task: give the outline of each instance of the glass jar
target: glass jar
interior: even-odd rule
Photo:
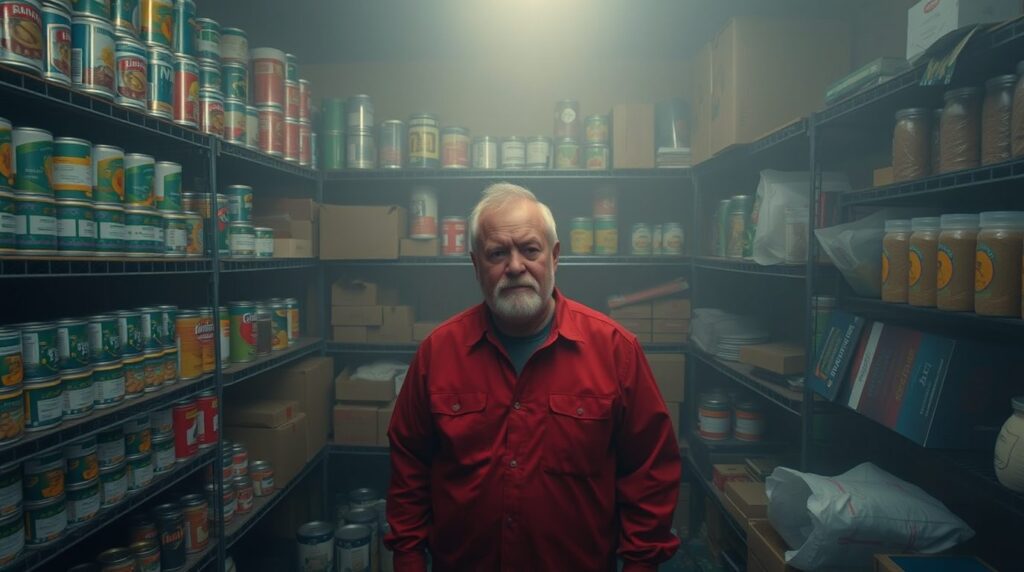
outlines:
[[[974,267],[979,218],[977,214],[949,214],[940,216],[940,231],[937,250],[936,306],[940,309],[950,311],[972,311],[974,307]]]
[[[930,126],[930,150],[929,154],[930,164],[930,174],[934,175],[940,173],[941,144],[940,146],[941,136],[940,138],[941,131],[940,127],[943,110],[942,108],[932,110]]]
[[[908,301],[910,305],[924,307],[934,307],[936,303],[936,277],[938,236],[940,231],[940,217],[922,217],[911,219],[912,232],[909,243],[908,264]]]
[[[982,105],[981,148],[981,164],[988,165],[1011,159],[1011,120],[1014,88],[1018,77],[1012,74],[993,77],[985,83],[985,98]]]
[[[895,303],[906,303],[908,294],[909,242],[911,234],[911,222],[907,220],[886,220],[885,225],[885,233],[882,244],[882,273],[881,296],[883,301]]]
[[[921,108],[910,108],[898,111],[895,115],[895,124],[893,132],[892,149],[892,164],[894,181],[906,181],[926,177],[930,172],[930,123],[927,109]]]
[[[975,259],[975,294],[974,307],[977,314],[991,316],[1021,316],[1021,267],[1022,245],[1024,241],[1024,212],[1012,211],[981,212]]]
[[[1024,491],[1024,443],[1021,439],[1024,434],[1024,395],[1014,397],[1011,401],[1013,412],[1002,427],[995,445],[994,456],[994,466],[996,475],[1000,483],[1009,489],[1019,493]]]
[[[1024,156],[1024,60],[1017,64],[1016,70],[1018,79],[1014,89],[1013,98],[1013,109],[1018,111],[1012,113],[1011,126],[1011,149],[1013,157],[1017,157]]]
[[[980,141],[980,89],[968,87],[952,90],[945,93],[944,98],[945,103],[940,126],[940,172],[945,173],[977,167],[979,163]]]

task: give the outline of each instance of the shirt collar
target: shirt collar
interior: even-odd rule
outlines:
[[[584,339],[568,307],[574,302],[563,296],[556,287],[552,295],[556,303],[554,319],[550,336],[555,337],[560,336],[578,343],[582,343]],[[466,340],[466,346],[473,346],[480,342],[493,327],[489,307],[483,302],[468,333]],[[492,332],[495,338],[497,338],[496,332]]]

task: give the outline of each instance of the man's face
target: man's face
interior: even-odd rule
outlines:
[[[519,200],[482,213],[479,222],[479,231],[472,258],[479,283],[486,302],[497,319],[516,324],[527,323],[544,315],[551,303],[560,244],[548,245],[547,230],[539,206],[531,201]]]

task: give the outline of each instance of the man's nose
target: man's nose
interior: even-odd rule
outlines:
[[[514,276],[520,275],[526,271],[525,259],[518,251],[514,250],[510,254],[508,263],[506,267],[506,274]]]

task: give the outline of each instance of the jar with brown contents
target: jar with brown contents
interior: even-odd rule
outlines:
[[[940,172],[941,147],[940,143],[941,139],[940,135],[942,130],[940,128],[943,109],[939,108],[931,111],[930,136],[930,174],[934,175]]]
[[[946,92],[944,96],[945,105],[943,111],[940,128],[940,172],[945,173],[977,167],[979,163],[980,139],[980,91],[976,88],[962,88]]]
[[[1018,79],[1014,89],[1013,100],[1013,107],[1011,124],[1011,138],[1012,156],[1017,157],[1024,156],[1024,61],[1017,63],[1017,75]]]
[[[930,171],[930,123],[927,109],[921,108],[911,108],[898,111],[895,115],[896,122],[893,130],[892,151],[892,164],[894,180],[898,182],[912,180],[927,176]]]
[[[974,267],[979,218],[977,214],[949,214],[940,216],[941,231],[938,238],[937,266],[937,285],[936,304],[939,309],[951,311],[972,311],[974,307]]]
[[[975,259],[975,312],[980,315],[995,316],[1021,316],[1021,259],[1024,242],[1024,212],[1010,211],[981,212],[980,219],[980,231],[978,235]]]
[[[885,225],[885,234],[882,245],[882,279],[881,292],[882,300],[886,302],[901,303],[907,303],[909,241],[911,234],[911,224],[909,220],[886,220]]]
[[[996,76],[985,83],[986,93],[982,108],[981,164],[988,165],[1011,159],[1011,121],[1014,87],[1017,80],[1016,74]]]
[[[924,307],[934,307],[936,303],[936,276],[938,239],[940,230],[940,217],[922,217],[911,219],[912,232],[909,243],[908,264],[908,301],[910,305]]]

